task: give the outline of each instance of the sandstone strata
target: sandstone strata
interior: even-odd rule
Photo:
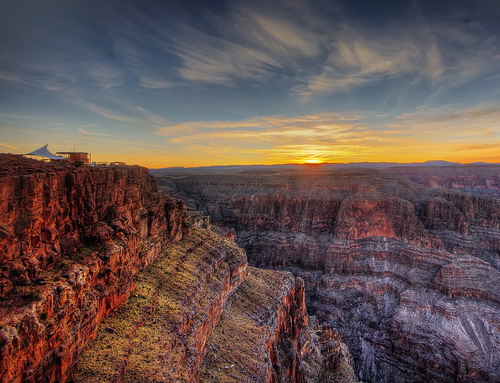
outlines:
[[[83,348],[95,337],[98,323],[127,299],[134,287],[134,275],[161,255],[166,245],[179,240],[189,232],[184,204],[161,193],[145,168],[130,166],[95,168],[40,162],[19,157],[2,155],[0,159],[0,256],[1,272],[0,285],[2,296],[0,304],[0,382],[62,382],[66,380],[70,368]]]
[[[259,172],[228,175],[204,174],[177,175],[159,179],[160,184],[178,193],[189,205],[210,215],[214,224],[236,229],[238,243],[247,251],[251,263],[260,267],[287,269],[304,279],[309,309],[319,320],[339,329],[354,358],[357,372],[361,380],[372,382],[497,382],[500,378],[500,340],[498,336],[500,306],[498,301],[500,258],[500,201],[458,191],[424,188],[399,175],[371,170],[325,171],[307,168],[303,171]]]
[[[96,342],[82,356],[72,377],[73,382],[288,382],[323,382],[326,374],[333,377],[342,373],[354,382],[349,363],[349,356],[337,333],[330,328],[318,329],[313,335],[306,310],[303,282],[288,273],[247,268],[246,254],[233,242],[204,229],[194,229],[193,234],[178,244],[169,248],[163,257],[138,276],[137,290],[125,305],[102,323]]]
[[[487,197],[500,198],[500,165],[496,164],[492,165],[474,165],[454,166],[432,167],[402,167],[386,169],[384,172],[402,175],[407,177],[414,182],[427,187],[436,188],[458,189]]]
[[[144,168],[131,166],[79,167],[62,163],[43,163],[16,156],[0,156],[0,214],[1,220],[0,267],[0,381],[5,382],[66,382],[71,372],[73,381],[92,382],[198,382],[208,343],[216,345],[214,330],[225,332],[224,320],[219,321],[231,296],[259,308],[256,332],[233,341],[238,368],[244,369],[249,362],[244,351],[256,339],[261,373],[251,382],[309,382],[332,381],[341,375],[353,379],[349,355],[337,332],[328,326],[311,328],[306,310],[303,283],[288,273],[254,270],[246,283],[248,273],[246,253],[234,243],[235,231],[215,228],[222,236],[202,228],[211,228],[207,216],[193,210],[189,215],[183,203],[162,193]],[[217,375],[232,382],[229,372],[221,374],[217,367]],[[88,349],[73,372],[75,363],[84,349]],[[212,373],[206,362],[203,372]],[[260,299],[269,291],[272,298]],[[244,320],[244,308],[241,314],[234,314]]]

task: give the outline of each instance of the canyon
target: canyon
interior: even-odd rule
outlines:
[[[451,166],[429,167],[416,166],[412,167],[395,167],[384,170],[389,173],[401,175],[408,178],[417,184],[428,187],[437,188],[457,189],[471,193],[487,197],[500,198],[500,166],[496,165],[488,165],[483,165]]]
[[[152,171],[164,191],[183,200],[189,208],[210,216],[213,224],[236,237],[237,243],[247,252],[250,264],[256,267],[290,272],[304,281],[308,310],[319,322],[336,329],[349,348],[359,379],[366,382],[496,382],[500,380],[500,216],[500,201],[497,197],[499,166],[437,167],[433,168],[335,169],[323,166],[248,167],[196,169],[161,169]]]
[[[209,220],[202,213],[189,211],[182,200],[170,197],[161,191],[147,169],[137,166],[78,166],[62,162],[41,162],[14,155],[0,155],[0,381],[5,382],[214,382],[356,382],[352,358],[337,329],[308,314],[306,304],[306,282],[288,271],[260,270],[248,265],[247,255],[236,243],[232,232],[210,226]]]

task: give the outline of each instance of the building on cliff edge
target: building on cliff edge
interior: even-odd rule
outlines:
[[[71,163],[80,164],[84,164],[88,165],[91,161],[91,157],[90,153],[84,152],[74,152],[76,151],[68,152],[58,152],[55,154],[51,153],[48,149],[48,143],[46,145],[29,153],[25,154],[25,156],[29,156],[40,157],[44,160],[64,160]]]

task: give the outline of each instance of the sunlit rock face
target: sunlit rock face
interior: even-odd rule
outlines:
[[[327,171],[309,169],[302,171],[261,172],[257,170],[226,175],[180,174],[158,178],[160,185],[184,199],[188,205],[210,215],[213,223],[236,229],[238,243],[247,251],[250,263],[259,267],[288,270],[305,280],[308,308],[318,319],[338,328],[353,355],[360,380],[371,382],[497,382],[500,378],[500,340],[497,333],[500,323],[500,201],[453,190],[430,189],[417,185],[405,176],[373,170]]]
[[[129,166],[95,168],[40,162],[16,156],[1,155],[0,160],[0,213],[2,233],[0,239],[0,286],[2,297],[0,304],[0,382],[63,382],[80,352],[95,336],[99,322],[128,298],[134,286],[134,275],[159,257],[168,245],[181,239],[189,233],[185,204],[181,201],[168,197],[157,189],[154,181],[145,168]]]

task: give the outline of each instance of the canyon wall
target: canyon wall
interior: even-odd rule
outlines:
[[[437,188],[457,189],[482,196],[496,198],[500,198],[500,166],[498,165],[472,165],[454,166],[432,167],[405,167],[391,168],[384,170],[384,172],[406,176],[414,182],[423,186]]]
[[[168,197],[156,188],[156,184],[145,168],[133,166],[122,166],[95,168],[40,162],[16,156],[1,155],[0,160],[0,282],[2,299],[0,303],[0,382],[62,382],[67,378],[70,368],[83,348],[95,337],[98,323],[127,299],[134,287],[134,275],[159,257],[170,243],[178,241],[190,232],[184,202]]]
[[[233,242],[207,230],[196,228],[191,235],[167,250],[165,256],[137,276],[137,288],[129,301],[114,314],[103,321],[96,341],[81,357],[71,378],[74,383],[111,382],[276,382],[285,383],[327,382],[325,376],[347,376],[346,382],[356,382],[350,363],[349,355],[337,332],[330,328],[319,328],[316,323],[311,327],[306,309],[303,280],[294,278],[291,273],[256,269],[247,265],[246,253]]]
[[[193,234],[178,244],[168,248],[164,256],[137,277],[137,287],[130,300],[100,326],[99,335],[90,349],[83,354],[72,377],[73,382],[194,382],[198,381],[198,370],[204,355],[207,340],[218,322],[228,296],[245,280],[248,273],[246,254],[235,243],[220,239],[214,233],[194,228]]]
[[[67,163],[45,163],[10,155],[0,155],[0,381],[8,383],[21,382],[185,382],[212,381],[211,376],[218,376],[221,382],[235,382],[235,372],[256,382],[316,383],[343,380],[355,382],[350,355],[336,330],[328,326],[321,326],[307,314],[303,281],[286,272],[258,270],[248,266],[246,254],[234,241],[234,232],[221,230],[221,236],[211,231],[209,218],[200,212],[188,211],[182,201],[169,197],[159,190],[147,169],[135,166],[78,167]],[[231,339],[223,336],[236,330]],[[246,355],[251,345],[254,354]],[[231,358],[229,368],[225,358]]]
[[[289,270],[305,281],[308,308],[320,321],[338,329],[349,347],[360,379],[369,382],[497,382],[500,378],[500,340],[497,335],[500,324],[500,201],[451,190],[423,188],[402,175],[372,170],[327,171],[306,167],[300,171],[269,171],[235,174],[192,174],[158,178],[160,186],[184,199],[188,205],[210,215],[213,223],[236,231],[238,243],[247,251],[250,263],[259,267]]]

